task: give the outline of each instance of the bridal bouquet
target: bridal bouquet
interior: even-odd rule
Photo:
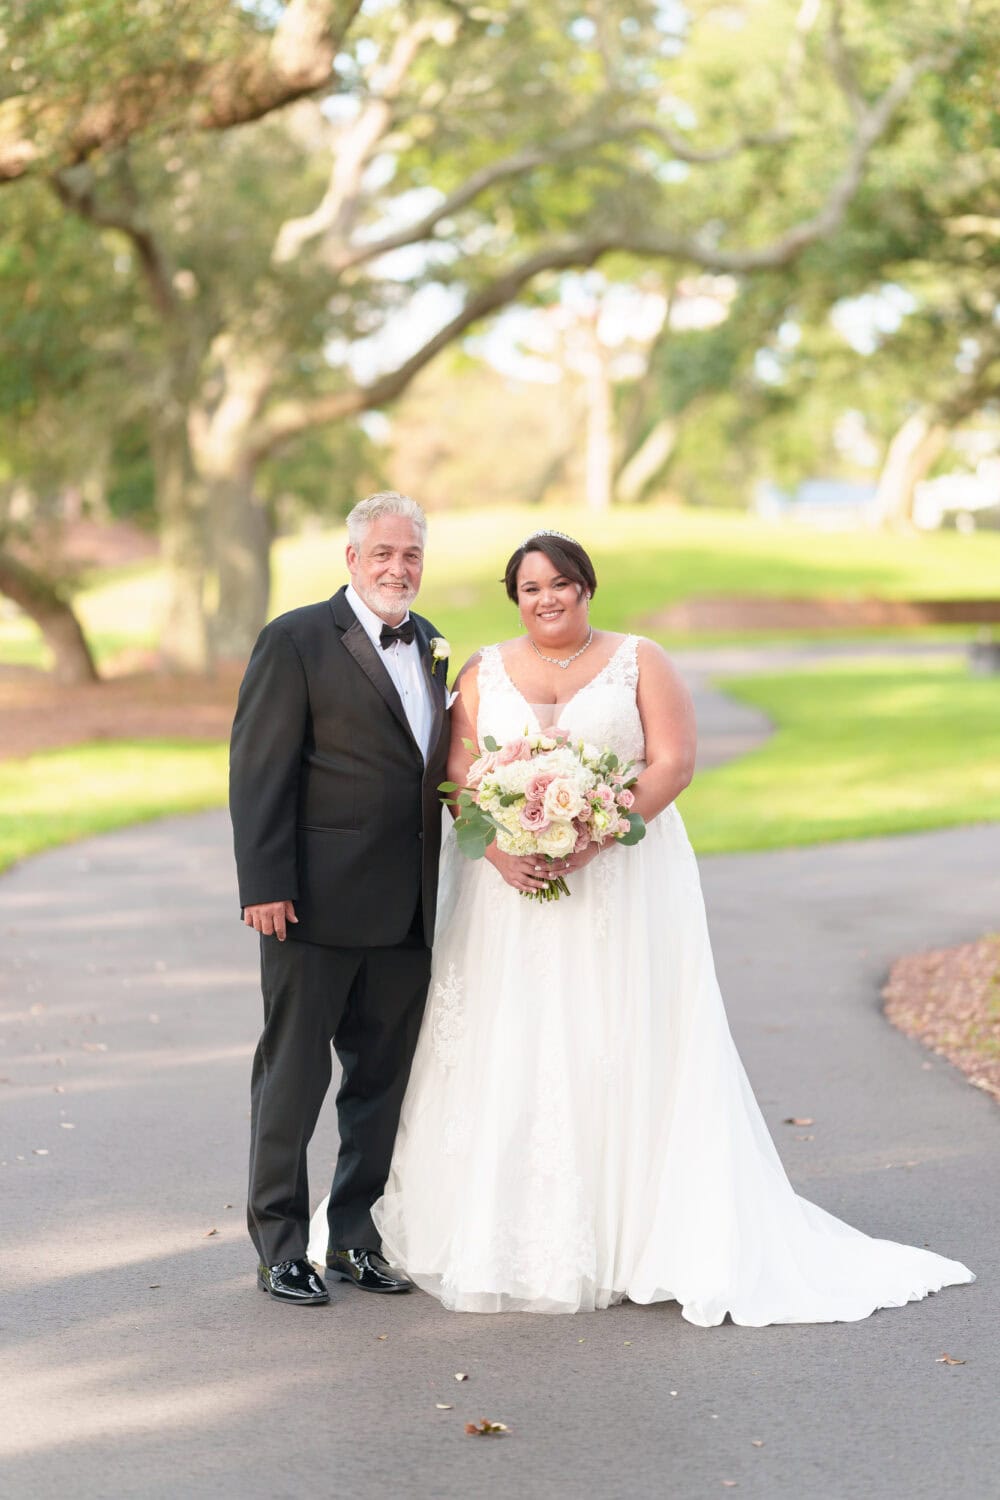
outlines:
[[[545,734],[520,736],[501,745],[487,735],[483,751],[469,769],[466,788],[449,781],[439,785],[445,801],[457,809],[455,829],[460,852],[471,859],[481,858],[495,838],[500,851],[519,856],[561,858],[609,838],[630,846],[646,834],[642,816],[633,811],[636,775],[631,764],[621,765],[613,750],[599,750],[580,741],[573,745],[567,732],[555,728]],[[545,890],[530,893],[539,900],[553,900],[570,892],[562,876],[552,879]],[[466,739],[466,747],[474,754],[478,748]]]

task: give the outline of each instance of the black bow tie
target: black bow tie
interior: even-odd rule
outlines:
[[[407,644],[412,643],[415,637],[415,628],[412,618],[408,618],[394,628],[384,622],[380,632],[380,643],[383,651],[397,641]]]

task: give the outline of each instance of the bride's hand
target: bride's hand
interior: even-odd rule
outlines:
[[[501,852],[493,842],[486,851],[486,858],[510,886],[519,891],[528,893],[544,889],[555,876],[567,873],[571,868],[571,859],[558,859],[550,862],[529,856],[513,856]]]
[[[573,853],[564,861],[566,874],[571,874],[583,868],[594,860],[598,855],[616,841],[612,839],[607,839],[600,843],[590,843],[581,853]]]

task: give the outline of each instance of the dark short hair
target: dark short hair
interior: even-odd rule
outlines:
[[[546,556],[560,575],[571,580],[592,596],[597,590],[596,574],[589,555],[579,543],[569,538],[544,533],[527,538],[513,553],[506,567],[503,580],[509,600],[517,603],[517,575],[525,556],[531,552],[541,552]]]

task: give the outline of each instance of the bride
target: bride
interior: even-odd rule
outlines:
[[[431,989],[384,1194],[372,1210],[388,1258],[449,1309],[479,1313],[511,1310],[557,1313],[676,1299],[689,1322],[710,1327],[729,1317],[743,1325],[853,1320],[974,1278],[965,1266],[924,1250],[867,1237],[794,1193],[763,1121],[729,1032],[713,964],[695,858],[674,801],[692,777],[695,743],[693,710],[685,689],[661,649],[646,639],[594,629],[587,613],[597,585],[592,563],[578,542],[545,530],[522,542],[507,566],[505,584],[527,634],[480,651],[459,674],[448,778],[462,786],[473,758],[462,741],[504,740],[555,725],[642,768],[634,794],[649,831],[635,848],[608,843],[544,867],[491,846],[484,861],[468,862],[446,838]],[[545,903],[524,897],[565,869],[571,897]],[[323,1205],[312,1222],[321,1263],[327,1238]]]

